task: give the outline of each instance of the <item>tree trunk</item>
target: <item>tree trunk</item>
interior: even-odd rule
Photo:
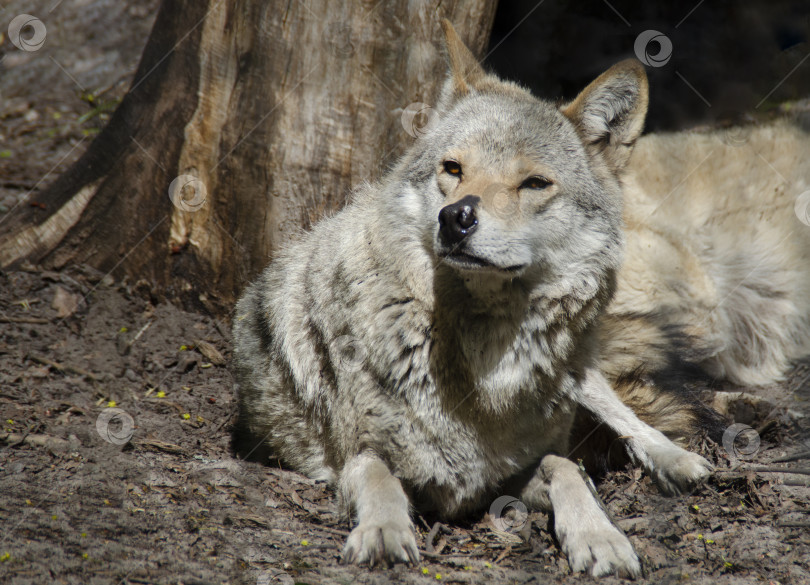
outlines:
[[[46,208],[22,206],[7,216],[0,227],[0,266],[8,267],[24,260],[57,269],[69,263],[85,263],[133,282],[145,279],[159,294],[220,313],[227,312],[242,286],[265,265],[277,246],[322,217],[342,207],[352,187],[364,180],[374,180],[412,139],[401,122],[403,108],[415,102],[432,103],[445,74],[439,18],[449,17],[466,43],[480,54],[487,43],[497,0],[352,1],[314,0],[281,3],[256,0],[167,0],[163,2],[130,90],[108,124],[78,162],[36,197]]]

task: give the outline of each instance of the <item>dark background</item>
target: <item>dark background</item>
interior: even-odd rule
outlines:
[[[650,82],[650,108],[646,131],[671,130],[709,124],[724,124],[772,115],[782,104],[810,97],[810,1],[742,1],[692,0],[662,4],[641,1],[549,0],[502,0],[498,8],[486,64],[500,75],[529,87],[535,94],[549,99],[572,98],[589,82],[614,63],[635,56],[634,43],[638,35],[648,29],[658,30],[672,41],[672,57],[663,67],[646,67]],[[652,54],[658,53],[658,45],[648,48]]]

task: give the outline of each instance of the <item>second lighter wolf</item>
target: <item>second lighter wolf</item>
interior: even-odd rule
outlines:
[[[573,570],[638,576],[641,565],[628,539],[608,520],[577,465],[567,458],[577,410],[587,412],[596,424],[622,437],[630,455],[669,494],[691,489],[709,476],[711,465],[642,421],[627,404],[671,435],[691,431],[705,413],[655,384],[683,365],[754,384],[780,376],[789,360],[807,350],[809,229],[795,218],[792,193],[782,183],[797,185],[807,173],[808,147],[803,134],[785,127],[761,130],[762,152],[743,163],[743,151],[714,137],[652,137],[637,144],[647,107],[647,79],[639,62],[624,61],[603,74],[570,103],[555,105],[484,72],[448,23],[444,23],[451,70],[437,106],[438,120],[381,182],[362,188],[343,211],[320,223],[277,256],[258,281],[249,287],[236,307],[234,337],[241,426],[250,439],[302,473],[332,482],[357,522],[344,548],[344,560],[372,564],[419,559],[410,506],[451,518],[484,508],[508,486],[527,506],[553,510],[556,534]]]

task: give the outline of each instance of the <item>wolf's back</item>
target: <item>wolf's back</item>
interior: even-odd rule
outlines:
[[[643,415],[646,410],[648,422],[673,434],[688,432],[695,418],[680,408],[664,408],[660,401],[672,398],[653,390],[644,380],[654,380],[657,387],[680,386],[690,378],[707,377],[749,386],[767,384],[782,379],[791,361],[810,353],[810,228],[805,207],[810,196],[810,136],[792,124],[780,122],[771,125],[730,132],[649,135],[638,141],[625,182],[626,257],[619,275],[617,294],[604,320],[602,352],[606,371],[617,382],[617,390]]]

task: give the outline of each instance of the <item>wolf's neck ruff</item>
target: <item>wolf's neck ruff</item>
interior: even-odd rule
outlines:
[[[461,272],[440,263],[434,275],[434,295],[429,317],[433,324],[432,336],[438,363],[453,363],[455,355],[464,359],[456,365],[456,374],[447,376],[466,380],[474,388],[479,379],[488,378],[494,369],[514,367],[508,360],[527,360],[520,368],[530,367],[547,386],[553,386],[558,371],[569,368],[568,359],[582,344],[580,338],[592,328],[609,301],[615,287],[615,272],[611,270],[588,281],[589,286],[577,288],[564,279],[548,283],[534,279],[532,272],[511,280],[493,278],[485,274]],[[529,350],[539,345],[544,348],[540,351]]]

